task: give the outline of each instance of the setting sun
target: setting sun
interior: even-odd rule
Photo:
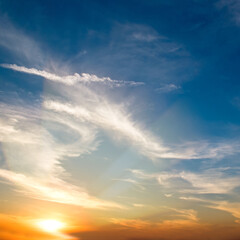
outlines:
[[[38,227],[42,229],[44,231],[54,233],[58,232],[58,231],[64,227],[64,223],[61,222],[53,219],[48,219],[46,220],[41,220],[37,222]]]

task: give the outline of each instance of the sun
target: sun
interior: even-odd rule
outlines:
[[[52,233],[56,233],[63,228],[65,224],[64,223],[54,219],[47,219],[43,220],[39,220],[37,223],[38,227],[42,229],[43,231]]]

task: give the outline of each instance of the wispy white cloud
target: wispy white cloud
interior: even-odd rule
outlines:
[[[197,211],[196,211],[192,209],[182,209],[170,208],[168,207],[167,209],[171,210],[177,214],[175,216],[182,218],[180,219],[185,219],[190,221],[192,222],[196,222],[200,219],[197,218]]]
[[[138,208],[142,208],[146,206],[143,204],[134,203],[133,206]]]
[[[66,114],[73,116],[82,121],[87,121],[101,128],[106,130],[117,134],[118,136],[128,140],[132,144],[136,146],[142,154],[152,159],[164,157],[167,150],[167,148],[162,145],[160,140],[158,140],[147,131],[141,130],[134,121],[132,121],[128,113],[118,106],[114,104],[111,104],[105,101],[99,104],[95,104],[93,109],[88,109],[83,106],[80,107],[69,104],[50,100],[44,102],[44,107],[47,109]]]
[[[232,202],[225,200],[214,200],[208,199],[200,196],[198,197],[180,197],[180,199],[188,201],[201,202],[203,203],[209,208],[220,210],[231,214],[232,216],[236,218],[235,222],[240,224],[239,219],[240,221],[240,203],[238,202]]]
[[[240,97],[236,97],[232,99],[231,103],[236,107],[239,109],[240,109]]]
[[[158,39],[158,36],[154,34],[149,33],[135,32],[132,35],[132,36],[135,40],[142,41],[151,42]]]
[[[67,114],[75,117],[82,121],[87,121],[105,130],[113,132],[126,139],[133,145],[137,147],[141,153],[151,159],[164,158],[187,159],[212,158],[219,158],[239,152],[239,143],[209,143],[204,141],[194,142],[189,142],[179,145],[166,146],[159,138],[157,138],[149,132],[138,127],[136,122],[134,122],[126,111],[115,104],[105,101],[99,104],[95,104],[93,109],[86,108],[83,106],[75,106],[68,103],[64,103],[50,100],[48,100],[43,103],[45,108],[58,112]]]
[[[224,7],[226,7],[227,8],[229,12],[232,17],[233,21],[238,25],[240,26],[240,2],[237,0],[221,0],[217,2],[216,6],[221,9]]]
[[[58,116],[50,115],[42,110],[33,109],[29,109],[25,106],[24,110],[20,107],[1,104],[0,109],[2,114],[0,124],[0,140],[2,143],[2,148],[7,164],[12,171],[0,169],[0,177],[6,180],[16,186],[17,190],[29,197],[49,201],[80,206],[90,208],[107,208],[111,207],[120,208],[121,206],[115,203],[105,201],[89,195],[86,190],[71,184],[66,181],[62,180],[63,177],[68,179],[69,175],[61,165],[61,163],[66,157],[77,156],[95,150],[97,143],[95,140],[95,130],[90,127],[88,128],[63,117],[59,119]],[[44,121],[46,125],[49,123],[54,123],[54,128],[58,130],[58,134],[65,130],[65,135],[72,135],[77,140],[68,142],[67,136],[64,143],[54,138],[49,127],[39,126],[39,120]]]
[[[214,202],[210,202],[213,203],[208,207],[228,212],[228,213],[233,214],[231,215],[238,219],[238,220],[235,221],[238,223],[239,223],[240,215],[240,203],[238,202],[219,201],[212,201]]]
[[[206,170],[201,173],[197,173],[184,171],[180,172],[174,171],[170,172],[150,173],[145,173],[144,171],[135,169],[130,170],[134,175],[136,177],[143,180],[149,180],[151,179],[157,181],[159,185],[163,188],[172,190],[172,192],[179,193],[179,192],[183,193],[202,194],[224,194],[229,193],[236,187],[240,186],[240,178],[237,176],[230,176],[225,173],[225,169],[215,168],[217,169],[210,169]]]
[[[76,73],[74,75],[60,76],[53,73],[50,73],[44,70],[40,70],[33,68],[27,68],[23,66],[19,66],[15,64],[1,64],[2,67],[14,70],[15,71],[23,72],[29,74],[40,76],[46,79],[68,85],[73,85],[77,83],[93,83],[95,82],[107,84],[114,86],[118,86],[129,85],[134,86],[143,85],[143,83],[141,82],[126,81],[114,80],[108,77],[102,77],[102,78],[92,74],[84,73],[80,74]]]
[[[230,140],[212,142],[204,140],[201,140],[197,141],[187,141],[181,144],[172,145],[171,147],[171,151],[167,153],[166,152],[166,157],[172,158],[185,159],[220,159],[226,156],[234,155],[235,154],[240,152],[240,145],[239,141],[228,141]]]
[[[168,208],[167,206],[168,214],[174,219],[155,222],[149,221],[144,219],[138,218],[129,219],[125,218],[114,218],[110,219],[110,222],[117,225],[121,226],[124,228],[143,229],[147,229],[152,228],[161,229],[167,227],[171,227],[176,228],[184,226],[190,226],[199,224],[199,220],[197,217],[197,213],[195,210],[191,209],[182,209]]]
[[[130,24],[117,24],[117,28],[120,29],[120,34],[123,34],[126,39],[124,40],[133,41],[137,41],[141,42],[150,43],[160,39],[166,39],[166,37],[162,36],[159,35],[157,31],[150,27],[151,26],[138,24],[128,23]]]
[[[14,59],[17,60],[21,59],[21,63],[23,61],[31,62],[32,64],[37,62],[39,64],[43,65],[47,58],[47,53],[43,54],[40,48],[38,43],[32,38],[28,37],[24,32],[20,30],[15,28],[6,17],[4,17],[0,16],[0,47],[2,47],[8,50],[10,54],[8,55],[14,55]]]
[[[58,178],[53,177],[43,180],[39,181],[39,179],[28,177],[23,174],[16,173],[11,171],[0,169],[0,177],[1,177],[7,180],[11,183],[19,187],[20,191],[27,196],[30,197],[43,200],[61,203],[68,204],[90,208],[122,208],[122,206],[115,203],[110,202],[101,200],[90,196],[85,190],[70,184]]]
[[[229,213],[238,220],[235,221],[238,222],[240,218],[240,205],[238,201],[234,201],[230,200],[232,195],[235,188],[240,187],[240,179],[239,174],[232,175],[234,174],[228,172],[234,169],[230,168],[212,168],[198,173],[183,171],[179,172],[179,171],[162,172],[154,173],[147,173],[143,170],[135,169],[130,170],[136,178],[142,182],[151,180],[152,181],[156,181],[159,185],[160,189],[164,192],[167,191],[172,193],[170,194],[163,194],[167,197],[178,196],[180,195],[179,199],[190,202],[195,202],[195,207],[199,204],[209,208],[217,209]],[[192,210],[188,211],[182,210],[178,208],[174,210],[187,219],[188,218],[192,221],[198,221],[196,211]],[[225,195],[225,200],[211,197],[218,194]],[[148,182],[145,182],[146,187],[147,186]],[[175,209],[169,208],[173,210]]]
[[[151,226],[151,222],[149,221],[147,221],[139,219],[129,219],[117,218],[113,218],[109,220],[111,221],[110,222],[114,224],[119,225],[125,228],[143,229],[147,228]]]
[[[3,144],[3,150],[8,162],[14,170],[19,168],[28,169],[31,173],[44,175],[45,174],[57,174],[64,171],[60,164],[61,161],[67,156],[75,156],[95,150],[98,144],[95,140],[95,130],[90,127],[86,128],[80,124],[65,118],[64,117],[60,118],[57,116],[43,111],[37,107],[29,107],[26,105],[23,107],[14,106],[6,104],[1,104],[0,107],[1,114],[0,125],[0,139]],[[57,130],[59,135],[64,142],[59,141],[51,132]],[[45,124],[52,123],[55,125],[51,127],[40,125],[40,121],[45,121]],[[68,139],[71,135],[74,137],[75,141]],[[60,136],[65,133],[66,136]]]
[[[125,178],[127,179],[113,179],[113,180],[125,182],[130,183],[134,185],[140,189],[143,190],[145,189],[145,187],[137,181],[133,179],[129,178]]]
[[[166,84],[162,86],[161,87],[156,89],[156,92],[161,93],[167,93],[179,90],[180,88],[181,90],[181,87],[174,84]]]

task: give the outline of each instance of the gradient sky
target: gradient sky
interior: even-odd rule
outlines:
[[[131,0],[127,1],[87,0],[56,1],[52,0],[0,0],[0,240],[57,240],[61,239],[90,240],[156,240],[189,239],[232,240],[240,239],[240,86],[240,2],[236,0]],[[40,222],[48,220],[58,221],[64,226],[60,229],[52,232],[38,226]]]

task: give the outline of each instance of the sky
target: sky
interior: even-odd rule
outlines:
[[[59,240],[63,239],[86,240],[106,239],[127,240],[179,240],[202,239],[235,240],[240,239],[240,80],[240,2],[236,0],[131,0],[127,1],[93,0],[37,0],[33,1],[19,0],[0,0],[0,240]]]

